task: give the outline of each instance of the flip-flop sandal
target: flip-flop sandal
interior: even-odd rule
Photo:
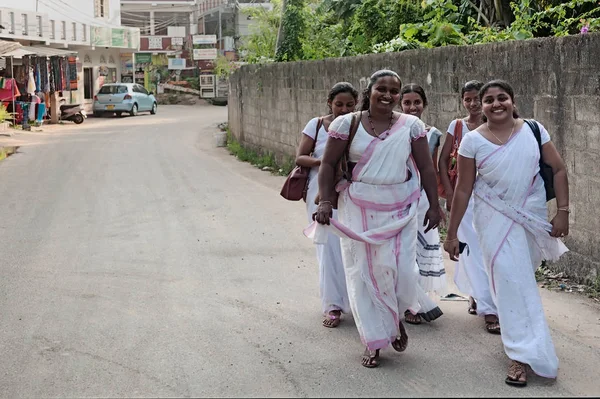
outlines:
[[[420,316],[417,314],[418,315],[413,315],[409,310],[405,311],[405,321],[409,324],[417,325],[421,324],[422,320]]]
[[[517,387],[525,387],[527,384],[527,380],[523,381],[521,381],[517,379],[516,380],[507,375],[505,382],[506,384]],[[523,364],[520,364],[520,370],[525,376],[526,379],[527,377],[527,366]],[[511,369],[512,369],[514,365],[515,364],[511,365]],[[509,368],[509,372],[511,371]]]
[[[375,350],[375,355],[371,355],[373,351],[366,349],[363,355],[362,361],[363,359],[363,361],[367,358],[368,358],[368,362],[361,362],[361,366],[362,365],[367,368],[375,368],[379,366],[379,350]]]
[[[477,315],[477,305],[475,301],[471,302],[469,299],[468,313],[471,315]]]
[[[323,326],[329,328],[336,328],[341,322],[341,316],[331,315],[333,314],[328,314],[323,321]],[[331,321],[331,322],[328,321],[332,320]]]
[[[489,333],[497,335],[501,335],[501,329],[499,324],[497,321],[493,322],[490,322],[486,321],[485,324],[486,331]],[[497,325],[497,327],[492,327],[493,325]]]
[[[408,346],[408,336],[402,322],[400,322],[399,325],[400,333],[399,335],[391,344],[394,350],[398,352],[402,352],[406,350]],[[406,343],[402,346],[401,339],[402,335],[406,336]]]

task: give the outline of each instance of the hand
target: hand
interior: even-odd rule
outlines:
[[[552,230],[550,234],[552,237],[556,237],[558,238],[563,237],[568,235],[569,231],[569,221],[568,217],[569,215],[567,212],[559,211],[556,215],[551,222],[552,226]]]
[[[320,224],[326,225],[330,225],[330,219],[333,214],[333,208],[330,202],[320,202],[315,213],[314,212],[312,216],[313,220]]]
[[[446,209],[449,213],[451,210],[451,208],[453,197],[454,192],[451,190],[446,193]]]
[[[426,233],[432,229],[436,228],[439,226],[441,218],[439,210],[439,207],[435,206],[437,207],[430,207],[426,213],[425,218],[423,224],[423,226],[427,226],[425,230],[425,234]]]
[[[444,250],[449,254],[450,260],[454,261],[458,261],[459,257],[460,250],[459,249],[460,243],[458,239],[459,238],[450,239],[447,237],[444,243]]]

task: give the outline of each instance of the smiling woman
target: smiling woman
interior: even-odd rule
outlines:
[[[361,364],[371,368],[379,366],[379,350],[391,344],[396,351],[404,351],[408,344],[408,338],[400,317],[408,309],[415,313],[420,311],[418,292],[418,274],[415,267],[417,224],[417,202],[420,196],[419,172],[430,204],[425,216],[426,231],[436,228],[440,219],[434,167],[428,149],[425,126],[418,117],[393,111],[400,101],[401,80],[394,71],[382,70],[373,74],[363,96],[362,111],[340,116],[329,125],[328,138],[318,175],[320,200],[313,218],[315,222],[304,231],[313,240],[329,230],[340,236],[350,304],[361,340],[366,345]],[[350,173],[336,185],[334,181],[336,167],[342,156],[348,160]],[[339,193],[337,218],[333,218],[333,205]]]

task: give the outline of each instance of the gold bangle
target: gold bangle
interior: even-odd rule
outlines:
[[[453,239],[450,240],[446,239],[445,242],[450,243],[457,241],[459,241],[459,239],[457,238]]]

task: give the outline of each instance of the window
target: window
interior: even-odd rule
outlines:
[[[21,31],[22,35],[28,35],[28,18],[27,14],[22,14],[21,17]]]
[[[40,16],[36,16],[37,35],[38,37],[42,37],[43,36],[43,32],[42,17]]]
[[[76,35],[77,29],[77,25],[74,21],[72,24],[72,35],[71,39],[72,41],[76,41],[77,39],[77,33]]]
[[[66,40],[66,23],[65,21],[61,21],[61,40]]]
[[[143,94],[148,95],[148,93],[146,89],[142,86],[138,84],[137,86],[138,88],[138,92]]]
[[[104,85],[97,94],[127,94],[128,92],[127,86],[123,85]]]
[[[50,20],[50,34],[49,32],[50,39],[55,39],[55,22],[54,20]]]
[[[87,41],[87,26],[86,24],[82,24],[83,32],[82,37],[82,41],[85,42]]]
[[[14,34],[15,32],[15,19],[14,12],[9,12],[9,32],[10,34]]]
[[[97,18],[107,18],[108,16],[108,4],[109,0],[94,0],[94,16]]]
[[[84,68],[84,99],[87,100],[92,100],[93,98],[93,81],[92,68]]]

